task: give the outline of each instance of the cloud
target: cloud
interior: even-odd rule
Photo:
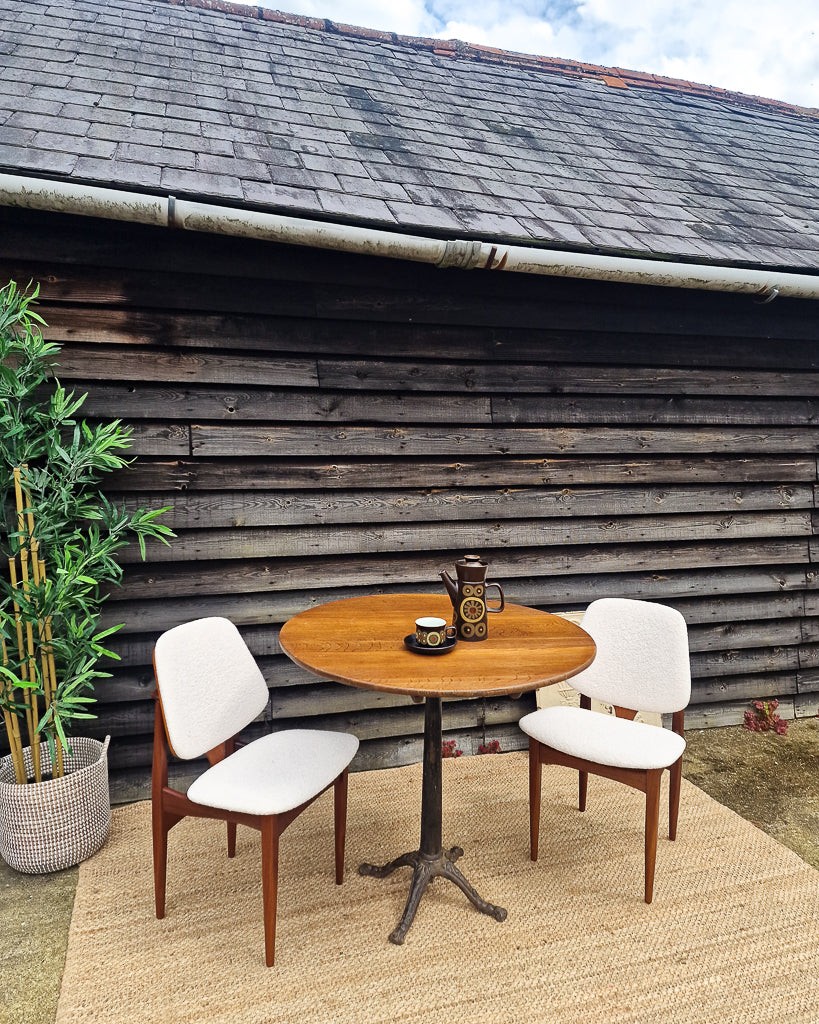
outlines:
[[[395,32],[401,34],[434,36],[440,21],[429,9],[432,5],[420,0],[390,0],[389,5],[377,0],[288,0],[262,0],[261,6],[313,17],[326,18],[342,23]]]
[[[537,54],[555,56],[555,48],[556,34],[550,23],[520,15],[516,15],[493,24],[479,25],[470,22],[448,21],[442,29],[434,34],[440,38],[453,38],[465,41],[504,49]]]
[[[623,0],[456,0],[334,0],[288,0],[287,9],[294,12],[406,34],[461,39],[468,42],[681,78],[803,105],[819,107],[819,3],[815,0],[785,0],[775,5],[768,0]],[[281,6],[267,0],[265,6]]]
[[[611,0],[584,0],[577,6],[587,39],[596,38],[595,62],[666,75],[808,105],[819,105],[819,6],[815,0],[790,0],[775,6],[761,0],[687,0],[686,4],[663,0],[632,0],[628,5]]]

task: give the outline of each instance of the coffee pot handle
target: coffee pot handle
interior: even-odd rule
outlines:
[[[503,592],[499,583],[490,583],[486,585],[486,609],[488,613],[498,613],[503,611],[505,606],[505,601]],[[489,607],[488,601],[489,597],[488,592],[493,587],[497,589],[500,601],[500,607]]]

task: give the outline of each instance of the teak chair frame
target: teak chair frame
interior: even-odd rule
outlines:
[[[343,883],[348,783],[348,767],[320,792],[299,806],[281,814],[261,815],[232,812],[196,803],[168,785],[168,755],[173,753],[168,737],[159,692],[154,692],[155,715],[152,772],[152,837],[156,917],[161,920],[165,915],[167,860],[167,839],[170,829],[185,817],[208,818],[227,822],[227,850],[229,859],[235,857],[237,825],[242,824],[261,832],[264,935],[266,967],[274,966],[279,850],[279,838],[288,826],[321,795],[332,787],[334,794],[335,880],[337,886]],[[209,764],[214,766],[243,744],[234,736],[206,753]]]
[[[529,737],[530,858],[535,862],[538,858],[538,847],[541,803],[542,769],[543,764],[555,764],[579,771],[579,811],[586,811],[588,775],[592,774],[619,782],[645,793],[645,903],[652,903],[658,835],[661,778],[663,771],[668,770],[670,774],[669,801],[669,840],[676,840],[681,788],[682,756],[666,768],[640,769],[609,766],[564,753]],[[673,713],[671,730],[684,738],[685,709]],[[614,705],[614,711],[617,717],[634,720],[638,711]],[[591,711],[591,698],[580,694],[580,707]]]

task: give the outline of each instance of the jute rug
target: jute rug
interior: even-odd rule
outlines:
[[[476,912],[455,887],[438,878],[427,892],[403,947],[386,940],[404,908],[410,869],[381,880],[357,875],[360,860],[385,861],[418,845],[421,766],[358,774],[350,778],[346,881],[340,888],[332,881],[332,798],[328,793],[291,826],[282,839],[276,966],[263,967],[259,834],[240,828],[236,859],[227,860],[221,823],[185,820],[170,833],[167,918],[157,922],[153,910],[149,804],[143,802],[115,811],[111,840],[80,869],[57,1024],[180,1022],[195,1024],[261,1024],[331,1022],[378,1024],[497,1021],[525,1024],[643,1024],[815,1024],[819,1017],[819,873],[764,833],[684,782],[678,841],[671,844],[661,823],[654,904],[642,902],[642,796],[624,787],[590,778],[588,810],[582,815],[575,809],[576,775],[562,768],[545,768],[539,862],[528,860],[527,756],[517,753],[444,761],[444,843],[466,849],[459,866],[485,897],[509,908],[504,924]]]

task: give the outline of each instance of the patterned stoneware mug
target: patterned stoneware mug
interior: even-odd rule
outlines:
[[[415,620],[415,636],[417,644],[422,647],[439,647],[455,637],[456,631],[454,626],[448,626],[445,619],[436,617],[423,617]]]

